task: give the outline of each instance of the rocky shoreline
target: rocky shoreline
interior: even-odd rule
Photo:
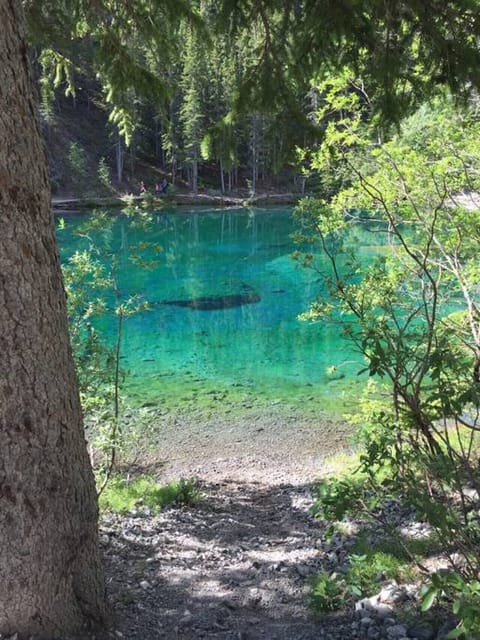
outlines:
[[[206,482],[220,482],[226,479],[242,483],[254,481],[274,486],[285,484],[309,484],[323,476],[328,469],[327,458],[350,447],[352,426],[340,418],[309,411],[308,405],[303,409],[279,401],[241,409],[223,403],[215,412],[207,408],[194,410],[171,410],[152,407],[132,411],[129,417],[130,423],[142,422],[150,426],[148,432],[138,437],[134,434],[125,463],[125,470],[151,474],[163,483],[183,477],[198,477]]]

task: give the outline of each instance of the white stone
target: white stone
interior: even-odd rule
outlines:
[[[379,595],[379,601],[386,603],[398,603],[402,602],[407,599],[407,595],[404,589],[395,584],[392,584],[382,589]]]

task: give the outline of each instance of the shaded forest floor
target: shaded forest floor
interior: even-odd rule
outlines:
[[[355,539],[354,530],[329,538],[326,534],[326,523],[314,519],[309,512],[312,501],[310,484],[297,483],[274,484],[224,479],[200,483],[201,494],[197,503],[179,508],[168,508],[153,516],[148,507],[139,505],[126,516],[104,515],[101,522],[101,543],[104,555],[108,593],[113,612],[113,627],[106,637],[136,640],[444,640],[454,624],[444,612],[434,612],[435,618],[418,615],[418,603],[415,595],[418,585],[387,582],[379,575],[378,594],[355,604],[349,604],[341,613],[315,614],[309,607],[309,579],[322,570],[328,573],[341,569],[350,545]]]
[[[223,480],[204,484],[199,502],[193,506],[166,510],[154,517],[141,507],[127,517],[105,516],[102,523],[101,538],[105,556],[108,586],[115,617],[114,636],[133,640],[178,639],[247,640],[251,639],[292,640],[352,637],[352,618],[330,618],[326,621],[315,618],[307,607],[306,586],[308,577],[320,569],[326,549],[323,539],[324,530],[308,513],[311,500],[308,485],[281,485]]]
[[[188,415],[162,416],[158,452],[130,469],[132,473],[147,473],[161,481],[194,475],[199,478],[200,496],[194,505],[167,508],[156,515],[142,503],[123,516],[106,513],[101,517],[101,543],[105,561],[107,588],[115,622],[107,638],[138,640],[352,640],[444,639],[451,626],[443,626],[444,614],[433,621],[412,616],[407,627],[397,601],[412,611],[418,607],[415,585],[392,585],[379,576],[374,608],[356,610],[351,602],[340,614],[314,614],[309,605],[309,578],[321,572],[341,571],[355,537],[355,527],[331,538],[326,535],[327,523],[314,519],[310,512],[313,486],[337,463],[326,456],[347,446],[348,430],[341,421],[304,415],[271,406],[268,412],[232,420],[218,415],[209,422]],[[399,527],[408,522],[408,513],[391,513],[392,525]]]
[[[148,507],[140,505],[125,516],[105,513],[101,520],[101,541],[105,559],[107,587],[114,614],[114,627],[109,637],[149,640],[190,640],[202,638],[216,640],[306,640],[351,637],[352,616],[331,618],[325,623],[313,615],[308,606],[307,587],[308,577],[319,571],[332,548],[324,539],[324,526],[310,515],[311,489],[316,479],[330,467],[324,457],[344,449],[351,429],[342,420],[308,413],[306,409],[270,405],[262,409],[245,410],[245,415],[233,417],[219,410],[209,419],[201,413],[184,412],[164,413],[150,409],[159,441],[149,439],[149,453],[140,446],[136,460],[126,464],[125,472],[151,475],[162,483],[182,477],[199,477],[200,498],[194,505],[168,508],[154,516]]]
[[[162,414],[152,408],[151,418],[159,435],[158,443],[150,442],[149,453],[140,449],[137,464],[129,467],[134,473],[144,473],[157,477],[161,482],[192,476],[200,478],[200,499],[196,505],[166,509],[156,516],[141,506],[128,516],[104,515],[102,522],[102,544],[105,553],[108,589],[114,610],[116,636],[137,640],[205,638],[215,640],[263,639],[296,640],[321,637],[322,624],[309,612],[306,594],[306,580],[321,566],[323,529],[307,512],[311,504],[310,485],[326,468],[325,455],[341,450],[346,445],[349,429],[343,421],[286,406],[245,409],[245,415],[234,417],[218,409],[209,419],[201,412],[179,411]]]

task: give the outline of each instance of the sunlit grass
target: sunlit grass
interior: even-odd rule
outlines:
[[[130,480],[116,475],[108,484],[99,497],[99,506],[102,511],[111,511],[123,515],[131,511],[138,505],[150,508],[154,514],[169,505],[192,505],[199,499],[199,493],[196,481],[192,479],[182,479],[163,485],[156,483],[150,476],[140,476]]]

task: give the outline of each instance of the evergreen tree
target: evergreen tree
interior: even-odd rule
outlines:
[[[206,88],[207,77],[206,68],[205,48],[191,28],[187,26],[185,32],[184,40],[185,44],[183,55],[183,68],[180,84],[183,94],[183,100],[180,113],[186,160],[189,164],[189,183],[194,194],[198,193],[198,167],[201,160],[201,144],[205,129],[205,116],[203,111],[205,104],[203,98]]]

